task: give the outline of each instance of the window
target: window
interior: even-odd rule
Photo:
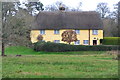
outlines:
[[[40,30],[40,34],[45,34],[45,30]]]
[[[75,42],[75,43],[73,44],[78,45],[80,44],[80,40],[76,41]]]
[[[41,40],[44,42],[45,42],[45,40]]]
[[[85,40],[84,39],[83,44],[88,44],[89,42],[89,40]]]
[[[59,34],[59,30],[54,30],[54,34]]]
[[[54,40],[54,43],[60,43],[60,40]]]
[[[92,34],[94,35],[98,35],[98,30],[92,30]]]
[[[80,30],[75,30],[76,34],[80,34]]]

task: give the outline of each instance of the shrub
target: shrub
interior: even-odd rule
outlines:
[[[103,42],[104,45],[120,45],[119,40],[120,42],[120,37],[104,37]]]
[[[72,51],[104,51],[117,50],[118,48],[119,47],[115,45],[113,46],[108,46],[100,45],[92,46],[78,45],[71,45],[60,43],[46,42],[40,41],[34,44],[34,50],[37,51],[41,51],[54,52],[59,52]]]

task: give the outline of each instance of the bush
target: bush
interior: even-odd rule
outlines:
[[[103,42],[104,45],[120,45],[119,40],[120,42],[120,37],[104,37]]]
[[[34,44],[34,50],[37,51],[41,51],[54,52],[59,52],[72,51],[104,51],[117,50],[118,48],[118,46],[113,45],[115,46],[108,46],[100,45],[92,46],[78,45],[71,45],[60,43],[46,42],[40,41]]]

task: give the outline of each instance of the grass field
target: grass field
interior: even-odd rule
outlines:
[[[117,78],[118,76],[118,61],[113,59],[117,55],[111,55],[107,53],[109,52],[99,51],[89,51],[71,52],[36,52],[31,49],[23,47],[11,47],[6,49],[6,54],[8,55],[7,57],[3,57],[3,63],[2,68],[3,66],[3,78]],[[16,57],[15,55],[17,54],[22,54],[22,56],[20,57]]]

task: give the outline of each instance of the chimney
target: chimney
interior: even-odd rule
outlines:
[[[61,11],[65,11],[65,7],[62,6],[64,5],[60,4],[59,10]]]

